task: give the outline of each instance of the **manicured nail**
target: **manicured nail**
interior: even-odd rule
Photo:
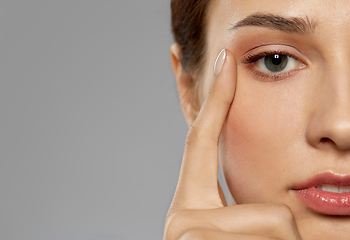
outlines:
[[[221,50],[217,57],[215,61],[214,68],[214,76],[218,75],[220,72],[225,61],[226,57],[226,50],[225,48]]]

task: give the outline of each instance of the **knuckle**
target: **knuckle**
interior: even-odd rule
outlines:
[[[202,122],[200,123],[197,118],[192,124],[189,129],[186,139],[186,144],[185,142],[186,147],[192,147],[199,146],[204,147],[212,145],[217,143],[217,139],[212,137],[212,131],[211,127],[213,127],[208,123]]]
[[[180,210],[170,215],[165,224],[164,239],[167,240],[178,239],[182,232],[186,231],[193,221],[193,215],[192,211],[188,210]]]
[[[290,239],[291,236],[294,235],[294,217],[292,212],[289,207],[284,204],[271,204],[269,210],[270,211],[269,224],[271,233],[272,233],[277,236],[282,236],[282,239]]]
[[[199,229],[192,229],[186,232],[181,236],[180,240],[202,240],[206,238],[207,236],[207,234],[203,231],[202,231]]]
[[[199,120],[196,119],[191,125],[188,132],[186,141],[190,143],[192,142],[199,138],[199,137],[201,134],[201,130],[197,121]]]
[[[294,221],[294,217],[292,212],[290,208],[287,205],[283,204],[275,204],[275,211],[278,217],[282,223],[290,224],[291,223]]]

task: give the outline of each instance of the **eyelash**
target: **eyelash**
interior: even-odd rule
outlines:
[[[292,58],[300,62],[302,62],[300,60],[293,55],[288,52],[282,51],[265,51],[267,52],[263,52],[256,54],[251,54],[247,56],[246,55],[242,61],[243,64],[251,64],[255,63],[259,60],[267,56],[275,55],[275,54],[287,56]],[[255,70],[251,70],[252,73],[257,76],[264,80],[268,78],[275,80],[277,80],[283,77],[286,77],[290,75],[293,70],[291,71],[278,74],[271,74],[273,73],[267,74],[261,71]]]

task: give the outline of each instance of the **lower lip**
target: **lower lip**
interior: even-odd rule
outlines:
[[[298,196],[309,208],[315,211],[323,214],[334,215],[350,215],[350,193],[336,193],[323,191],[312,187],[313,188],[308,188],[296,191]]]

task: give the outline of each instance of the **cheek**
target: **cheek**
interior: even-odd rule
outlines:
[[[297,86],[295,86],[296,82],[264,82],[253,80],[247,80],[238,84],[236,95],[223,130],[220,142],[220,162],[229,188],[233,196],[237,203],[261,202],[272,201],[277,198],[280,198],[288,192],[289,180],[293,178],[293,173],[301,159],[298,155],[301,151],[297,151],[305,144],[303,133],[305,130],[305,119],[302,118],[304,109],[302,105],[303,101]],[[294,84],[293,88],[290,87]]]

